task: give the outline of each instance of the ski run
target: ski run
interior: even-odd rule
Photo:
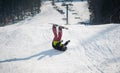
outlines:
[[[89,21],[89,17],[90,13],[89,14],[88,6],[86,1],[82,2],[73,2],[73,6],[70,7],[69,16],[69,25],[65,25],[66,23],[65,19],[66,15],[64,14],[59,13],[55,8],[55,7],[51,5],[51,2],[47,1],[49,2],[44,2],[42,5],[41,12],[34,17],[27,18],[27,19],[16,24],[3,27],[0,27],[0,73],[120,73],[120,24],[115,24],[95,25],[88,25],[80,24],[80,22],[85,22]],[[62,39],[65,41],[70,40],[72,41],[68,44],[68,49],[64,52],[58,51],[54,49],[53,48],[51,44],[53,39],[52,26],[50,23],[54,23],[65,26],[69,28],[69,30],[63,30],[63,35]],[[67,12],[66,11],[65,7],[61,6],[61,3],[56,3],[57,7],[65,12]]]

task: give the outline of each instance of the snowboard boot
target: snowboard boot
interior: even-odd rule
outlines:
[[[57,27],[59,25],[53,24],[53,27]]]
[[[65,29],[65,27],[61,26],[59,26],[59,30]]]

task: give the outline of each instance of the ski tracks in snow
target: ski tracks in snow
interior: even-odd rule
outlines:
[[[116,67],[115,71],[116,70],[120,67],[116,64],[120,64],[119,63],[116,58],[115,52],[113,50],[115,47],[113,49],[111,44],[115,44],[112,42],[116,42],[114,41],[118,42],[120,33],[114,33],[116,29],[117,30],[120,31],[119,29],[120,27],[119,23],[117,26],[117,24],[115,25],[109,25],[106,29],[102,30],[101,31],[97,33],[97,35],[90,37],[88,40],[84,41],[81,43],[84,48],[85,52],[85,55],[88,57],[85,57],[89,59],[88,60],[94,67],[91,68],[93,69],[95,67],[98,72],[97,73],[104,73],[108,72],[106,73],[110,72],[108,71],[107,70],[108,67],[107,66],[109,62],[109,58],[110,60],[112,57],[115,68]],[[111,36],[115,34],[119,34],[116,36]],[[116,39],[111,39],[114,37],[116,37]],[[120,49],[117,47],[116,47],[116,49]],[[110,67],[111,69],[113,68],[111,67]],[[88,67],[90,66],[89,64]],[[119,45],[115,45],[117,46]],[[105,66],[106,68],[104,68]],[[120,56],[120,53],[119,54]]]

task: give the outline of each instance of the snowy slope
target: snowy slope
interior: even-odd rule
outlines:
[[[87,3],[85,2],[75,2],[73,8],[77,8],[74,10],[76,10],[81,19],[77,20],[73,17],[75,17],[70,11],[70,21],[71,25],[67,25],[65,26],[69,28],[69,30],[64,30],[63,33],[63,38],[61,38],[65,41],[70,39],[71,41],[66,52],[61,52],[53,49],[51,45],[52,40],[53,38],[53,34],[51,28],[53,27],[48,23],[52,23],[65,24],[65,20],[61,20],[66,16],[62,15],[56,11],[50,3],[51,2],[45,2],[42,6],[42,12],[34,17],[25,20],[16,24],[4,27],[0,27],[0,73],[120,73],[120,51],[119,46],[120,48],[120,24],[111,24],[91,26],[89,24],[88,26],[77,24],[80,21],[88,21],[89,16],[89,12],[87,12]],[[65,8],[60,6],[60,3],[57,4],[61,9],[65,10]]]

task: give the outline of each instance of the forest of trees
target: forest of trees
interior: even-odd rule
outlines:
[[[28,17],[30,16],[34,16],[36,14],[40,12],[41,2],[41,0],[0,0],[0,26],[2,26],[15,23],[19,21],[23,20]],[[90,20],[91,24],[97,24],[112,23],[120,23],[120,0],[88,0],[89,8],[90,13],[91,11]],[[73,0],[64,0],[67,1],[75,1]],[[62,0],[58,0],[56,1],[60,1]]]
[[[28,17],[29,16],[33,16],[38,13],[40,12],[41,2],[41,0],[0,0],[0,26],[9,25],[7,24],[15,23],[24,19]]]
[[[103,24],[106,23],[104,24],[109,23],[120,23],[120,0],[88,0],[89,8],[90,13],[91,11],[90,20],[91,24]]]
[[[63,1],[61,2],[68,1],[72,1],[70,2],[75,1],[85,1],[83,0],[54,0],[58,2],[59,2]]]

